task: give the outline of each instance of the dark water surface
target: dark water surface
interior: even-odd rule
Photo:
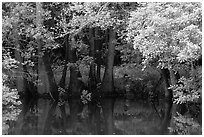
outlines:
[[[64,134],[70,135],[77,134],[89,135],[96,134],[115,134],[128,135],[130,134],[135,135],[156,134],[160,134],[160,130],[161,120],[158,114],[152,106],[148,101],[134,100],[129,100],[121,98],[115,99],[101,99],[99,103],[98,101],[83,105],[79,99],[74,99],[64,102],[58,103],[45,99],[40,99],[32,101],[29,103],[25,102],[20,106],[21,112],[18,117],[17,121],[10,123],[9,127],[9,134],[20,135],[18,134],[27,135],[41,135],[45,134],[49,135]],[[159,109],[158,105],[156,109]]]

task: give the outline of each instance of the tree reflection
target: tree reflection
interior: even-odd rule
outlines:
[[[105,126],[104,134],[108,134],[109,135],[114,134],[114,122],[113,122],[114,120],[113,115],[114,105],[115,99],[107,98],[105,98],[101,100],[101,102],[103,113],[104,118]]]
[[[91,129],[89,129],[92,133],[93,134],[102,134],[101,131],[101,104],[99,99],[98,98],[94,100],[93,100],[90,102],[88,108],[89,106],[89,123],[90,127],[89,128]]]

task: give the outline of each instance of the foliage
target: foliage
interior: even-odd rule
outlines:
[[[144,7],[139,9],[136,11],[131,12],[131,16],[129,20],[129,26],[127,27],[128,35],[128,40],[134,44],[134,48],[140,50],[145,58],[144,62],[148,63],[151,59],[158,58],[159,63],[159,67],[171,67],[168,65],[174,64],[172,65],[185,61],[189,61],[196,60],[201,54],[201,33],[202,35],[201,28],[201,8],[200,3],[147,3]]]
[[[2,110],[2,124],[3,122],[2,129],[2,134],[8,134],[8,131],[9,125],[7,125],[7,121],[16,120],[18,115],[19,115],[20,111],[20,110],[16,107],[22,103],[20,101],[16,101],[20,98],[19,97],[17,90],[15,89],[10,88],[9,83],[10,82],[8,77],[9,76],[4,73],[2,73],[2,84],[3,82],[2,91]],[[3,62],[2,64],[4,69],[8,71],[12,69],[14,67],[16,67],[15,63],[16,61],[14,60],[13,59],[11,63],[8,59],[8,58],[3,57]]]
[[[200,97],[202,90],[202,72],[200,67],[198,70],[193,70],[196,72],[195,76],[189,77],[190,78],[181,77],[179,80],[178,84],[170,87],[174,92],[174,103],[180,104],[190,102],[197,102]]]
[[[89,100],[90,102],[91,100],[91,93],[87,93],[89,92],[87,90],[83,90],[82,92],[81,99],[83,104],[87,104]]]
[[[114,27],[116,27],[120,24],[122,20],[119,20],[118,13],[117,15],[118,10],[116,5],[118,4],[116,3],[108,3],[110,2],[105,3],[101,2],[96,2],[98,3],[74,3],[74,6],[71,7],[73,10],[78,11],[76,12],[81,14],[75,14],[73,17],[73,18],[70,23],[70,26],[74,28],[80,28],[77,30],[79,30],[88,26],[90,27],[94,27],[98,26],[104,29],[106,29],[111,26]]]
[[[18,60],[17,62],[14,58],[13,60],[9,55],[5,55],[3,56],[3,60],[2,64],[4,67],[3,68],[7,70],[11,70],[17,68]],[[7,54],[9,54],[8,52]]]
[[[5,74],[10,72],[8,71],[13,71],[13,69],[17,68],[17,62],[14,58],[13,60],[9,55],[4,55],[6,54],[3,55],[2,66],[4,71],[3,71],[2,75],[2,79],[3,87],[2,85],[3,96],[2,100],[3,106],[6,106],[11,104],[12,105],[18,105],[21,103],[16,101],[19,97],[17,94],[17,90],[15,89],[10,88],[10,84],[11,80],[7,74]]]
[[[16,89],[13,89],[9,88],[8,84],[5,83],[8,82],[8,76],[3,73],[2,75],[4,76],[2,76],[3,84],[2,89],[3,93],[2,97],[3,101],[2,99],[3,106],[6,106],[4,107],[11,105],[20,105],[20,101],[16,101],[19,97],[19,96]]]
[[[200,124],[196,122],[193,118],[190,118],[186,116],[182,116],[181,114],[177,113],[177,116],[174,118],[176,122],[176,125],[175,129],[171,128],[170,127],[170,132],[172,132],[176,133],[180,135],[188,135],[197,134],[195,135],[200,134],[198,135],[202,134],[202,129]]]
[[[82,64],[80,65],[90,65],[93,61],[93,57],[87,56],[85,56],[81,59],[83,60],[78,60],[77,63],[78,65]]]

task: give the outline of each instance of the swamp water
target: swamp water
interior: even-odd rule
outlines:
[[[152,106],[148,101],[136,100],[129,100],[122,98],[118,98],[114,99],[101,99],[99,104],[98,102],[82,105],[80,99],[73,99],[69,101],[58,103],[52,102],[47,99],[40,99],[32,101],[26,102],[22,102],[21,106],[19,107],[21,111],[16,121],[9,122],[8,134],[13,135],[56,135],[60,134],[69,135],[93,135],[91,134],[99,135],[108,134],[131,135],[146,135],[161,134],[159,130],[161,123],[161,119]]]

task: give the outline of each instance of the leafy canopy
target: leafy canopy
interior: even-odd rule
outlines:
[[[128,40],[133,42],[134,48],[138,48],[143,54],[145,58],[145,63],[152,59],[159,58],[159,67],[170,67],[169,64],[177,64],[183,62],[196,60],[202,54],[201,51],[202,33],[201,26],[202,18],[201,14],[202,10],[201,7],[201,3],[146,3],[143,8],[141,8],[136,11],[131,12],[131,15],[129,19],[129,25],[127,29],[128,31]]]

